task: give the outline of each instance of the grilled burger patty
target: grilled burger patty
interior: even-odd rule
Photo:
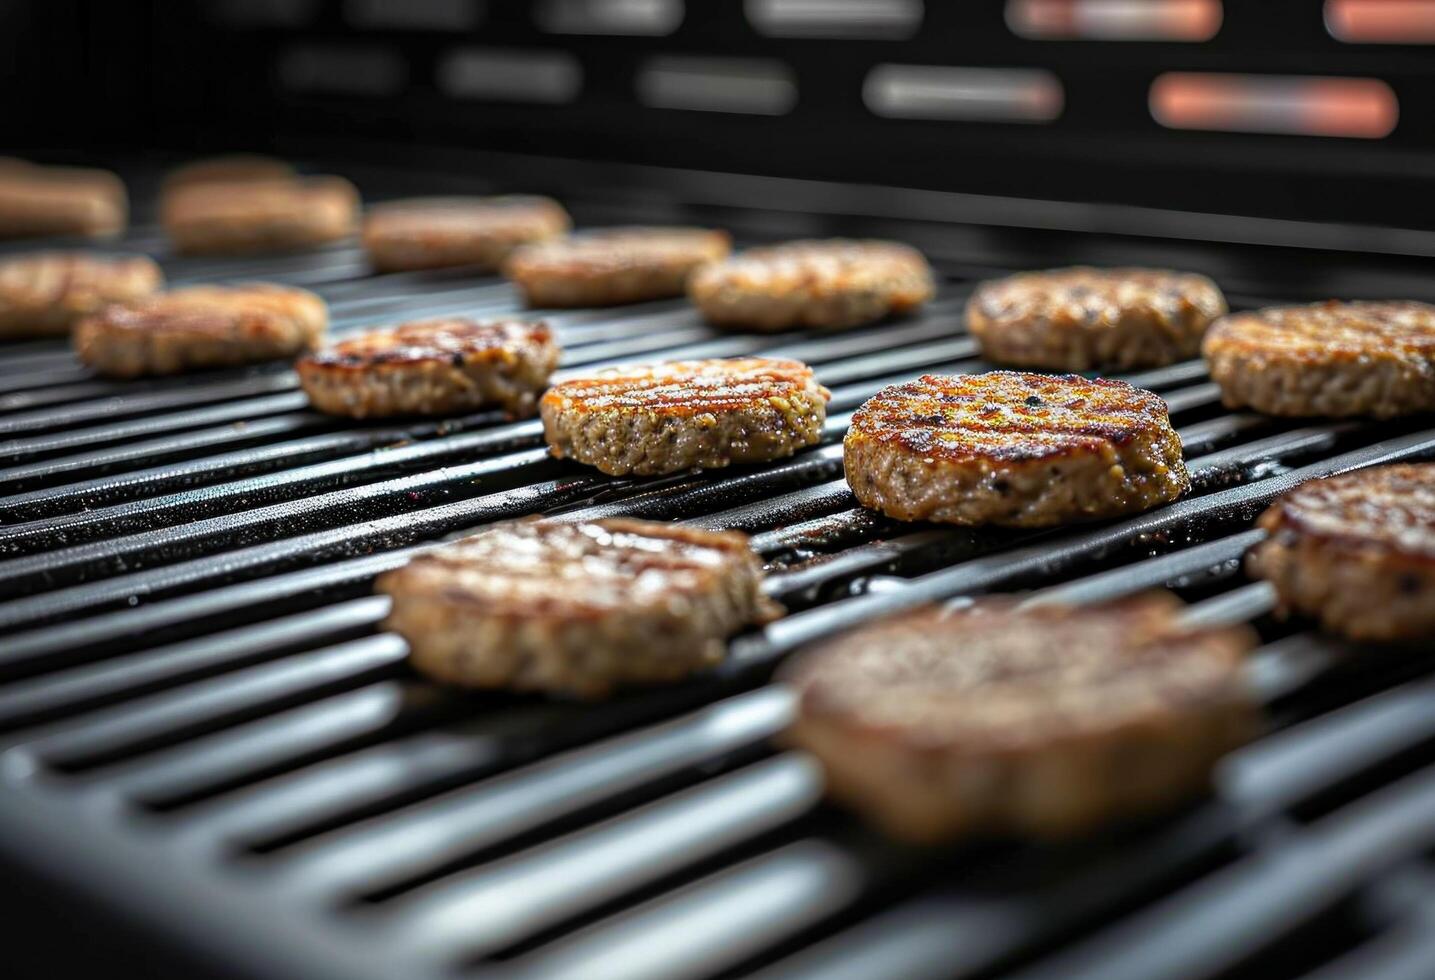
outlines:
[[[1283,416],[1369,416],[1385,418],[1435,410],[1435,306],[1409,301],[1355,302],[1330,301],[1311,305],[1273,308],[1223,317],[1209,331],[1202,347],[1212,378],[1220,384],[1226,407],[1250,407],[1267,414]]]
[[[314,407],[327,413],[361,418],[406,414],[450,414],[497,404],[515,416],[530,415],[562,353],[546,324],[510,320],[485,323],[455,318],[405,323],[393,329],[371,332],[343,341],[301,358],[296,366],[300,380]]]
[[[271,180],[291,180],[298,177],[292,165],[280,159],[257,154],[235,153],[196,160],[175,168],[167,173],[163,179],[162,192],[167,194],[183,186],[202,183],[228,183]]]
[[[1383,641],[1435,637],[1435,463],[1378,467],[1305,483],[1275,501],[1258,523],[1271,536],[1248,555],[1248,571],[1273,583],[1283,609],[1317,618],[1323,627],[1358,640]]]
[[[0,238],[69,235],[97,238],[111,237],[123,232],[127,224],[128,202],[124,185],[114,173],[96,169],[41,166],[14,158],[4,158],[0,163]]]
[[[572,238],[519,249],[505,262],[504,273],[522,290],[530,306],[541,307],[604,306],[638,302],[682,295],[691,274],[698,268],[730,254],[730,237],[723,231],[694,228],[661,228],[625,227],[587,233]]]
[[[0,260],[0,339],[67,334],[76,321],[113,303],[133,302],[155,292],[163,286],[163,273],[153,261],[143,256],[112,257],[80,252],[42,252]]]
[[[394,599],[386,625],[409,641],[414,668],[441,681],[472,687],[504,687],[596,698],[623,684],[675,681],[724,659],[726,638],[747,625],[772,619],[780,610],[761,595],[761,565],[741,533],[705,531],[666,523],[616,519],[589,523],[522,521],[506,523],[412,559],[405,567],[379,577],[376,588]]]
[[[979,286],[966,308],[969,331],[980,343],[983,356],[995,363],[1073,371],[1160,366],[1197,355],[1202,337],[1212,322],[1228,310],[1220,289],[1205,276],[1157,269],[1076,267],[1015,275]]]
[[[292,356],[315,346],[327,327],[328,317],[324,301],[311,292],[293,287],[261,283],[228,286],[197,286],[175,290],[123,305],[113,305],[77,324],[73,336],[78,358],[100,373],[120,377],[178,373],[190,369],[237,365]]]
[[[397,200],[370,207],[364,221],[363,244],[372,265],[379,271],[398,271],[472,265],[484,270],[494,270],[518,246],[555,239],[566,233],[572,222],[563,207],[552,199],[537,196],[513,195],[494,197],[438,197]]]
[[[777,459],[820,441],[830,392],[816,382],[810,368],[798,361],[757,358],[736,358],[670,362],[656,365],[604,370],[555,384],[539,403],[547,440],[555,457],[570,457],[612,475],[652,475]]]
[[[1252,735],[1257,714],[1238,671],[1254,640],[1244,629],[1184,629],[1178,619],[1182,605],[1164,592],[1087,608],[1020,608],[1008,600],[986,600],[958,613],[929,607],[844,634],[807,652],[784,672],[801,698],[789,740],[815,754],[826,769],[829,792],[899,838],[928,843],[970,834],[1048,838],[1083,833],[1106,822],[1166,807],[1201,791],[1219,757]]]
[[[835,239],[796,241],[774,246],[750,249],[728,260],[701,268],[689,281],[689,295],[710,323],[767,332],[803,327],[840,328],[872,322],[889,315],[909,312],[929,300],[934,292],[933,273],[921,253],[909,246],[887,241]]]
[[[192,182],[175,187],[162,199],[161,220],[176,251],[187,254],[244,254],[313,247],[346,238],[354,232],[358,210],[358,193],[352,184],[340,177],[318,176],[291,179]]]
[[[1119,381],[993,371],[980,375],[932,376],[885,388],[856,411],[844,443],[845,476],[860,504],[901,520],[923,520],[969,525],[1043,526],[1136,513],[1182,496],[1190,487],[1179,438],[1171,427],[1166,404],[1158,395]]]

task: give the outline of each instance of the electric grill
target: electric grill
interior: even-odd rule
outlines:
[[[266,977],[1134,977],[1426,976],[1435,960],[1430,850],[1435,844],[1435,663],[1429,649],[1360,649],[1273,617],[1270,590],[1243,577],[1240,556],[1262,536],[1251,522],[1274,496],[1308,479],[1382,463],[1435,458],[1435,422],[1291,421],[1225,411],[1199,361],[1123,376],[1167,398],[1196,486],[1184,501],[1116,522],[1032,532],[904,526],[858,508],[842,480],[840,438],[852,410],[882,386],[923,373],[985,370],[963,328],[963,302],[976,280],[1024,268],[1083,262],[1169,265],[1213,274],[1237,308],[1338,296],[1435,299],[1435,233],[1344,222],[1339,200],[1321,222],[1276,214],[1225,218],[1128,202],[1121,208],[952,192],[931,172],[908,187],[452,149],[409,151],[340,128],[386,92],[311,92],[332,73],[300,61],[266,105],[275,118],[247,138],[298,154],[306,169],[353,176],[369,200],[433,191],[554,191],[580,224],[697,223],[731,228],[740,245],[828,233],[899,238],[924,249],[943,279],[938,297],[922,315],[849,332],[755,336],[712,331],[682,301],[544,313],[567,352],[562,371],[641,359],[767,353],[805,359],[833,392],[826,444],[775,464],[653,479],[615,479],[546,456],[537,423],[486,413],[457,419],[356,422],[310,413],[287,364],[124,383],[91,378],[58,341],[6,344],[0,357],[0,851],[8,875],[17,968],[125,956],[155,975]],[[825,803],[813,761],[774,743],[793,706],[769,672],[801,644],[914,604],[1009,591],[1088,603],[1163,585],[1177,590],[1204,622],[1251,622],[1264,640],[1249,669],[1270,721],[1268,733],[1224,762],[1210,799],[1070,846],[990,844],[928,850],[896,846]],[[500,519],[536,513],[577,517],[628,515],[749,531],[787,617],[735,639],[725,665],[691,682],[587,705],[441,689],[410,673],[370,581],[416,550]],[[330,302],[335,333],[438,314],[500,315],[519,309],[508,284],[464,270],[372,276],[352,245],[300,255],[223,259],[171,257],[151,219],[157,162],[117,143],[107,157],[136,187],[136,224],[119,247],[158,255],[172,283],[263,279],[312,287]],[[231,68],[272,49],[271,66],[316,42],[359,32],[366,3],[243,32],[231,51],[204,46],[204,18],[150,25],[179,62],[199,51]],[[605,5],[535,4],[535,19],[491,3],[486,24],[501,40],[534,41],[543,19]],[[892,15],[869,24],[885,57],[949,21],[948,5],[927,4],[925,29]],[[435,53],[431,23],[395,28],[391,51]],[[658,41],[622,36],[592,43],[643,57]],[[663,40],[681,52],[705,41],[690,19]],[[525,145],[542,149],[564,120],[541,115]],[[147,136],[182,149],[175,117],[161,117]],[[712,17],[717,47],[738,30],[731,12]],[[438,95],[417,84],[407,106],[432,109]],[[738,170],[750,146],[718,151]],[[502,104],[497,132],[520,115]],[[798,80],[818,58],[794,57]]]

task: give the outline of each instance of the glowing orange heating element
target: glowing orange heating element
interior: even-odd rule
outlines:
[[[1159,76],[1150,89],[1150,109],[1157,122],[1170,128],[1216,130],[1365,138],[1381,138],[1393,131],[1399,116],[1398,100],[1390,87],[1379,79],[1173,72]]]

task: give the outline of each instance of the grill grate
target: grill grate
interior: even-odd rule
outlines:
[[[858,509],[841,478],[840,437],[852,410],[881,386],[922,372],[983,370],[959,315],[973,278],[1053,261],[1050,242],[971,249],[960,228],[823,216],[820,229],[895,234],[927,247],[946,278],[938,302],[916,319],[835,335],[740,336],[713,332],[680,302],[550,315],[567,352],[563,370],[644,358],[769,352],[806,359],[835,394],[825,444],[778,464],[645,480],[617,480],[546,458],[538,425],[482,414],[447,421],[357,425],[308,412],[291,370],[275,367],[124,384],[90,378],[57,343],[12,344],[0,366],[0,849],[12,864],[136,914],[176,948],[220,958],[245,975],[347,976],[968,976],[1018,968],[1039,976],[1298,976],[1315,965],[1306,936],[1318,929],[1330,977],[1352,963],[1366,976],[1400,976],[1428,952],[1435,713],[1428,654],[1353,649],[1272,619],[1270,590],[1242,579],[1239,558],[1261,535],[1250,522],[1273,496],[1308,478],[1435,453],[1431,424],[1291,423],[1226,411],[1197,361],[1127,376],[1168,399],[1197,488],[1185,501],[1113,523],[1030,533],[904,526]],[[772,747],[793,708],[788,691],[766,683],[775,662],[799,645],[893,610],[990,591],[1030,591],[1032,601],[1094,602],[1161,585],[1181,591],[1200,620],[1255,623],[1266,642],[1250,663],[1250,680],[1270,709],[1272,733],[1226,760],[1213,798],[1178,815],[1077,846],[990,846],[929,853],[896,846],[820,803],[821,776],[809,758]],[[769,566],[768,588],[790,614],[733,642],[731,659],[707,677],[590,706],[440,690],[407,672],[403,641],[377,631],[389,600],[369,594],[372,577],[432,543],[496,519],[538,512],[574,519],[624,514],[748,530]],[[353,248],[299,257],[165,260],[172,281],[266,277],[316,287],[331,303],[337,333],[403,317],[516,312],[508,285],[459,273],[369,276]],[[756,241],[810,217],[708,202],[670,205],[670,221],[712,220]],[[1259,264],[1232,276],[1237,304],[1320,297],[1328,280],[1262,276]],[[1088,254],[1141,261],[1148,244],[1092,237]],[[1185,255],[1223,269],[1238,256],[1189,243]],[[623,215],[614,201],[576,201],[578,217]],[[162,249],[153,228],[138,229],[127,247]],[[1357,282],[1361,272],[1336,265],[1329,281]]]

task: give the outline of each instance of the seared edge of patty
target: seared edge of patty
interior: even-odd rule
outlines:
[[[1271,536],[1248,553],[1247,568],[1252,575],[1269,580],[1275,588],[1283,611],[1313,616],[1326,629],[1361,641],[1393,641],[1435,636],[1435,463],[1385,466],[1308,482],[1277,499],[1258,521]]]
[[[521,289],[530,307],[562,307],[616,305],[682,295],[693,271],[730,254],[731,237],[722,230],[674,227],[623,227],[590,232],[567,239],[519,248],[504,263],[504,274]]]
[[[201,182],[178,186],[162,199],[161,221],[176,250],[186,254],[241,254],[315,246],[346,238],[355,231],[359,205],[358,191],[348,180],[333,176],[309,176],[287,180]]]
[[[145,256],[108,256],[78,252],[42,252],[0,260],[0,337],[15,338],[66,334],[76,321],[111,304],[136,301],[157,291],[164,284],[161,269]]]
[[[857,410],[844,442],[844,466],[849,487],[862,505],[900,520],[1035,527],[1135,513],[1181,497],[1191,487],[1179,438],[1171,426],[1167,406],[1159,396],[1119,381],[992,371],[984,375],[930,376],[884,389]]]
[[[182,288],[127,304],[111,306],[78,322],[72,338],[79,359],[100,373],[120,377],[176,373],[191,369],[236,365],[289,357],[314,347],[327,328],[328,316],[325,302],[312,292],[294,287],[262,283]]]
[[[558,202],[544,196],[510,195],[494,197],[443,197],[402,199],[371,206],[365,216],[362,234],[363,245],[373,266],[382,272],[470,265],[487,270],[496,269],[514,249],[524,244],[547,241],[564,235],[571,226],[570,216]]]
[[[385,625],[407,639],[414,668],[442,682],[481,688],[502,687],[592,698],[627,684],[671,682],[721,662],[726,652],[725,639],[745,626],[772,620],[781,610],[761,594],[762,565],[741,533],[707,531],[666,523],[617,519],[588,523],[524,521],[506,523],[423,555],[378,579],[376,589],[391,596],[394,604]]]
[[[688,289],[691,299],[710,323],[770,332],[803,327],[842,328],[873,322],[887,315],[904,313],[919,307],[933,296],[935,289],[932,270],[920,252],[902,243],[874,240],[831,239],[798,241],[750,249],[726,260],[703,267],[689,279]]]
[[[760,358],[733,358],[668,363],[643,367],[610,369],[555,384],[540,400],[546,439],[555,457],[570,457],[612,475],[652,475],[772,460],[821,441],[829,391],[817,383],[810,368],[798,361]]]
[[[1303,306],[1279,307],[1225,316],[1209,329],[1202,347],[1212,378],[1220,385],[1224,404],[1231,408],[1249,407],[1276,416],[1370,416],[1381,419],[1435,410],[1435,306],[1410,301],[1350,302],[1331,301]]]
[[[1214,282],[1205,276],[1160,269],[1076,267],[1021,274],[981,284],[967,305],[967,324],[986,358],[997,363],[1073,371],[1161,366],[1197,355],[1202,337],[1214,319],[1228,312],[1224,296]]]
[[[547,324],[509,320],[482,323],[466,319],[452,318],[407,323],[390,330],[375,331],[337,343],[300,359],[296,366],[300,381],[314,407],[327,413],[360,418],[407,414],[448,414],[497,404],[514,416],[533,415],[538,397],[562,355]]]
[[[799,708],[787,740],[814,753],[825,767],[829,792],[898,838],[927,843],[973,834],[1057,838],[1086,832],[1108,822],[1162,809],[1202,791],[1217,759],[1252,736],[1257,712],[1240,674],[1241,663],[1255,642],[1247,629],[1185,629],[1177,622],[1182,604],[1164,592],[1097,607],[1021,609],[1010,600],[988,599],[958,613],[928,607],[842,635],[801,654],[782,674],[799,692]]]

